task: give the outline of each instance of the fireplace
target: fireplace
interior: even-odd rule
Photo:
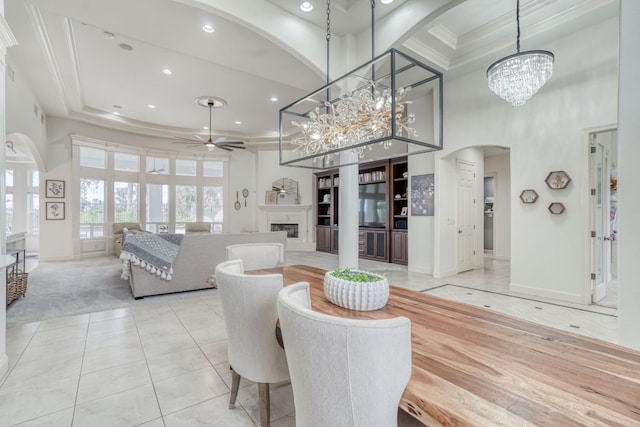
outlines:
[[[310,217],[311,209],[311,205],[258,205],[259,221],[259,231],[287,231],[287,250],[296,250],[311,251],[315,250],[315,244],[313,239],[309,238],[310,233],[309,226],[312,222]]]
[[[271,223],[271,232],[278,231],[287,231],[287,238],[299,238],[298,231],[298,223],[291,224],[283,223]]]

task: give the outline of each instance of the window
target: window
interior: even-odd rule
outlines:
[[[194,186],[176,185],[176,198],[175,202],[176,210],[176,223],[192,222],[196,220],[197,198],[196,191],[196,187]]]
[[[116,152],[114,156],[114,169],[120,171],[135,172],[139,172],[139,156],[134,154],[120,153]]]
[[[147,157],[146,162],[146,167],[147,173],[154,174],[167,174],[169,171],[169,159],[163,158]]]
[[[13,230],[13,194],[9,193],[5,193],[5,212],[6,234],[11,234]]]
[[[80,147],[80,166],[104,169],[106,162],[106,154],[105,150],[86,147]]]
[[[217,161],[203,161],[203,175],[206,177],[223,177],[223,166],[224,166],[223,162]]]
[[[12,182],[14,181],[13,179],[14,171],[9,169],[8,168],[5,172],[5,183],[6,187],[13,187],[14,183]]]
[[[30,234],[39,234],[39,194],[33,194],[28,194],[28,217],[29,219],[28,230]]]
[[[104,181],[93,179],[80,179],[80,238],[85,238],[100,237],[104,236],[105,210],[105,202]]]
[[[176,175],[187,176],[196,176],[196,160],[190,160],[176,159]]]
[[[223,187],[204,187],[203,202],[203,220],[206,221],[213,222],[213,232],[222,232],[223,214]]]
[[[29,173],[29,179],[28,177],[29,182],[29,186],[36,189],[39,188],[39,171],[37,170],[30,170]]]
[[[139,184],[130,182],[114,182],[114,222],[139,222],[139,215],[138,192]]]
[[[146,223],[146,230],[155,233],[164,232],[168,232],[169,214],[169,186],[164,184],[147,184],[146,205],[147,214]]]

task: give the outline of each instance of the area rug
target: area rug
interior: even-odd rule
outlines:
[[[132,306],[134,301],[128,282],[120,278],[121,270],[121,261],[113,257],[101,257],[78,261],[54,262],[40,262],[36,268],[29,273],[26,292],[25,296],[17,299],[7,306],[6,314],[7,324],[37,321],[59,317]]]

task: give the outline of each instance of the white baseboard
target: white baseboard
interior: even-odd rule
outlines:
[[[425,268],[420,266],[412,265],[408,265],[407,267],[408,271],[413,272],[422,273],[426,274],[433,275],[433,269],[431,268]]]
[[[581,304],[585,303],[581,300],[581,295],[572,293],[551,290],[538,288],[529,286],[511,283],[509,286],[510,291],[515,293],[524,294],[528,296],[541,297],[549,298],[572,303]]]
[[[452,270],[438,272],[434,271],[433,276],[435,278],[443,278],[457,275],[458,274],[457,270],[454,269]]]

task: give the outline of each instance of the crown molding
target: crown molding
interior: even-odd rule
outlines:
[[[4,66],[4,58],[6,55],[8,47],[14,46],[18,44],[17,40],[14,35],[5,19],[3,15],[0,14],[0,54],[1,56],[0,61]]]

